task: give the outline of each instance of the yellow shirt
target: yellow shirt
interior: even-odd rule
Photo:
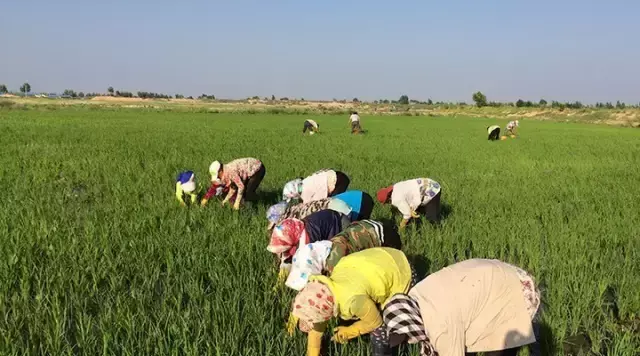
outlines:
[[[411,269],[407,259],[402,251],[390,248],[382,247],[368,249],[354,253],[342,258],[329,277],[319,275],[311,276],[309,280],[316,280],[328,286],[335,298],[338,306],[338,316],[345,320],[360,319],[363,314],[362,306],[371,300],[381,309],[392,296],[398,293],[407,293],[411,283]]]

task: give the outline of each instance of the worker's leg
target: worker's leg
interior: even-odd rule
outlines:
[[[372,349],[372,356],[392,356],[392,349],[389,344],[389,340],[385,325],[384,324],[370,333],[370,341]]]
[[[261,182],[264,178],[266,171],[264,164],[262,164],[258,171],[251,176],[248,180],[246,185],[245,192],[244,196],[246,201],[252,201],[257,198],[256,191]]]
[[[344,173],[340,171],[336,171],[336,182],[334,190],[332,191],[330,195],[334,196],[338,194],[344,193],[347,189],[350,183],[350,180],[348,176]]]

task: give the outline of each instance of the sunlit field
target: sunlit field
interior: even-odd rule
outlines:
[[[377,189],[404,179],[430,177],[443,184],[444,219],[440,225],[409,225],[402,235],[404,251],[423,275],[467,258],[497,258],[530,271],[544,292],[540,346],[544,355],[562,354],[568,336],[587,335],[594,355],[640,355],[640,130],[520,119],[520,137],[497,142],[487,142],[486,127],[495,122],[504,128],[507,120],[397,116],[362,117],[363,135],[351,136],[347,116],[186,113],[129,109],[62,108],[55,110],[0,110],[0,201],[0,355],[48,354],[53,355],[303,355],[306,337],[299,331],[290,339],[284,328],[293,291],[273,288],[278,269],[267,249],[266,208],[277,201],[285,181],[329,167],[348,173],[352,188],[375,194]],[[195,170],[201,190],[206,190],[208,165],[214,160],[226,161],[244,156],[262,159],[268,172],[259,190],[263,200],[236,212],[213,201],[206,207],[180,207],[174,197],[175,175],[185,169]],[[343,346],[327,343],[329,355],[369,355],[368,339],[364,337]],[[321,133],[303,137],[302,124],[307,117],[320,123]],[[373,219],[401,219],[387,206],[376,205]],[[417,355],[416,348],[404,348],[401,353]]]

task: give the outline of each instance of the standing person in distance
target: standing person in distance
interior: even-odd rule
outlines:
[[[429,178],[418,178],[400,182],[388,187],[380,189],[377,194],[378,201],[383,204],[390,203],[402,213],[403,219],[399,228],[404,228],[411,218],[419,218],[418,213],[423,213],[429,221],[436,222],[440,220],[440,207],[441,187],[439,183]]]
[[[500,127],[497,125],[487,126],[488,140],[494,141],[500,139]]]
[[[319,126],[316,121],[310,119],[306,119],[308,120],[305,120],[302,132],[304,135],[308,129],[309,130],[309,134],[312,135],[319,132]]]
[[[349,118],[349,122],[351,126],[351,133],[354,134],[360,133],[362,130],[360,123],[360,118],[357,112],[353,111],[350,116]]]
[[[212,184],[210,190],[213,189],[213,196],[219,182],[230,188],[222,204],[223,206],[227,204],[233,196],[237,193],[233,207],[235,210],[239,210],[240,204],[243,200],[252,201],[257,198],[256,191],[266,173],[266,169],[263,163],[259,160],[255,158],[240,158],[223,165],[223,164],[215,160],[210,166],[210,171]],[[202,200],[201,206],[206,205],[207,200]]]

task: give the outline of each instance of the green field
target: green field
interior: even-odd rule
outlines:
[[[521,120],[521,137],[500,142],[487,142],[485,128],[497,120],[423,117],[362,117],[366,135],[351,137],[345,116],[252,115],[191,113],[117,109],[0,110],[0,185],[2,189],[0,219],[0,354],[167,355],[304,355],[305,335],[287,338],[283,327],[293,293],[287,290],[272,291],[277,272],[272,255],[267,252],[266,207],[275,202],[285,181],[328,167],[342,170],[351,177],[351,187],[374,194],[378,188],[409,178],[428,176],[442,183],[446,216],[441,226],[410,226],[403,235],[404,251],[425,272],[432,272],[456,261],[473,257],[502,259],[530,271],[542,287],[544,307],[541,344],[544,354],[562,354],[563,342],[569,336],[584,332],[590,337],[594,354],[639,355],[640,345],[640,130],[590,125]],[[194,169],[204,189],[210,162],[250,156],[263,160],[268,171],[260,189],[265,201],[237,213],[214,202],[205,207],[180,208],[174,198],[175,176],[182,169]],[[342,347],[329,345],[331,355],[369,355],[368,339],[364,338]],[[304,137],[300,133],[305,118],[312,118],[321,124],[322,134]],[[377,205],[372,218],[392,219],[391,208]]]

